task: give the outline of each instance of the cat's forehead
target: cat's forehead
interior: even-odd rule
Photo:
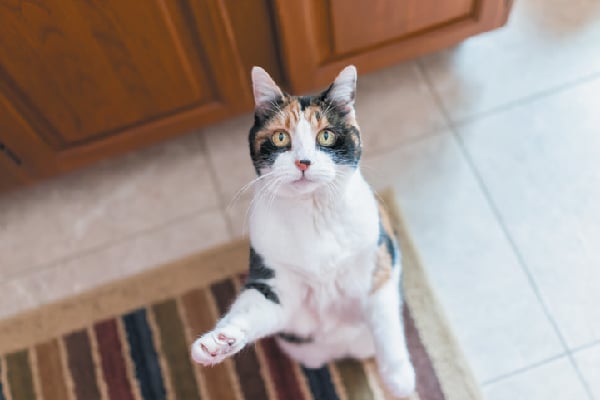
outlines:
[[[329,122],[327,116],[327,111],[326,106],[318,97],[310,96],[290,96],[280,105],[277,111],[268,122],[266,127],[273,129],[284,129],[289,132],[293,132],[295,127],[298,125],[301,119],[306,120],[315,130],[319,130],[328,126]]]

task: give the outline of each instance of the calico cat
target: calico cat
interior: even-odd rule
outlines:
[[[292,96],[283,92],[262,68],[253,67],[252,75],[255,104],[255,119],[249,135],[250,153],[257,176],[249,221],[250,248],[249,273],[243,289],[229,310],[212,331],[201,336],[192,346],[192,358],[202,365],[213,365],[238,352],[246,345],[266,336],[275,335],[283,351],[308,368],[317,368],[332,360],[345,357],[364,358],[375,356],[383,380],[394,395],[406,396],[414,390],[415,376],[406,346],[401,315],[401,256],[389,218],[360,172],[361,136],[355,117],[356,68],[348,65],[324,92],[315,96]]]

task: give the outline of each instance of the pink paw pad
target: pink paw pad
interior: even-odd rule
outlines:
[[[218,340],[222,342],[224,342],[231,346],[231,345],[235,344],[236,340],[237,339],[231,338],[222,333],[219,333],[217,336]]]

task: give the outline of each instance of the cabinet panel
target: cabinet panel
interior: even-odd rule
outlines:
[[[331,0],[319,3],[327,9],[324,15],[329,15],[331,24],[331,37],[334,53],[339,55],[362,49],[369,46],[376,45],[412,34],[421,30],[453,20],[466,17],[471,13],[474,6],[474,0],[446,0],[442,1],[430,0],[375,0],[366,2],[361,0]],[[360,21],[360,29],[356,29],[356,25],[347,21]]]
[[[183,0],[177,1],[149,0],[143,3],[117,0],[58,0],[38,1],[0,0],[0,96],[11,101],[13,119],[22,120],[36,136],[33,140],[49,151],[39,163],[44,166],[36,169],[36,177],[66,171],[97,160],[143,146],[223,118],[251,107],[252,101],[248,73],[243,66],[227,10],[222,0]]]
[[[468,37],[503,25],[507,18],[511,2],[504,0],[450,0],[446,1],[428,0],[376,0],[368,2],[357,0],[274,0],[280,35],[282,55],[290,90],[297,92],[311,91],[326,84],[346,65],[353,64],[363,73],[455,44]]]

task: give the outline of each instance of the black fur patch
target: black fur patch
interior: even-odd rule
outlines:
[[[313,104],[313,97],[309,96],[299,96],[298,98],[297,96],[298,102],[299,102],[301,111],[303,111],[312,104]]]
[[[310,343],[314,341],[314,338],[309,336],[310,337],[303,337],[292,333],[282,332],[281,332],[277,334],[279,338],[289,343],[296,344],[303,344]]]
[[[269,268],[265,265],[263,257],[255,251],[253,247],[250,247],[249,273],[247,280],[247,282],[259,280],[271,279],[275,277],[275,273],[273,269]]]
[[[378,243],[380,245],[384,243],[390,256],[392,262],[392,266],[396,265],[397,260],[398,256],[398,252],[396,244],[393,238],[389,236],[385,230],[383,225],[380,220],[380,228]]]
[[[362,150],[360,133],[356,126],[349,123],[347,119],[348,111],[333,102],[327,96],[331,87],[321,95],[318,102],[326,117],[330,125],[330,129],[336,134],[336,141],[333,146],[326,147],[318,146],[321,151],[331,154],[333,160],[337,163],[356,167],[360,160]]]
[[[281,304],[279,298],[270,285],[263,281],[275,278],[275,271],[265,265],[263,257],[255,251],[253,247],[250,247],[249,268],[249,272],[243,289],[254,289],[259,291],[267,299],[277,304]]]
[[[271,301],[277,304],[281,304],[279,298],[270,285],[260,282],[249,282],[244,285],[244,289],[255,289],[261,293],[266,299]]]

